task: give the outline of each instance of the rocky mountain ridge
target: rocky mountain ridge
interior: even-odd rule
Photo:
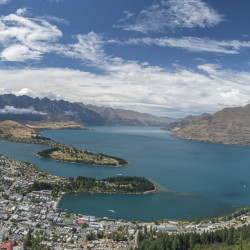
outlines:
[[[51,100],[47,98],[40,99],[38,98],[32,98],[28,96],[16,96],[12,94],[7,94],[3,95],[0,95],[0,121],[11,120],[25,123],[30,122],[72,122],[85,125],[119,126],[163,126],[170,122],[166,119],[143,113],[128,110],[116,109],[108,107],[101,107],[89,105],[85,105],[82,103],[73,103],[62,100]]]

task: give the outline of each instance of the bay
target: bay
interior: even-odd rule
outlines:
[[[0,143],[0,153],[15,158],[36,163],[40,169],[58,175],[68,177],[86,176],[100,178],[119,175],[130,176],[144,176],[157,183],[161,192],[148,195],[95,194],[70,194],[63,197],[59,205],[62,209],[66,209],[70,212],[115,218],[129,219],[150,221],[156,219],[168,218],[175,219],[185,219],[204,218],[225,215],[232,212],[238,208],[250,204],[250,147],[231,146],[180,140],[170,137],[168,131],[164,131],[154,127],[95,127],[90,131],[78,130],[69,130],[47,131],[42,132],[43,135],[66,144],[89,150],[123,158],[129,161],[129,165],[121,168],[92,166],[68,163],[63,163],[50,160],[37,158],[35,153],[47,147],[39,145],[33,145],[14,143]],[[168,190],[179,192],[175,194],[166,192]],[[188,197],[182,193],[190,194]],[[114,213],[109,210],[114,210]]]

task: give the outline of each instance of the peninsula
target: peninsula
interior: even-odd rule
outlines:
[[[47,182],[36,182],[30,187],[30,191],[38,191],[46,189],[52,191],[53,197],[61,197],[62,193],[82,192],[105,193],[112,193],[135,194],[147,194],[156,191],[156,187],[152,182],[147,179],[143,177],[119,176],[113,177],[109,177],[105,179],[98,179],[87,177],[80,176],[76,178],[70,177],[64,181],[52,184]]]
[[[18,122],[7,120],[8,121],[0,122],[0,139],[15,138],[23,139],[32,138],[42,138],[42,134],[41,136],[37,131],[32,128]]]
[[[128,162],[123,159],[111,156],[109,156],[102,154],[96,154],[91,152],[87,150],[78,149],[72,146],[66,146],[65,145],[58,147],[49,149],[42,151],[37,154],[39,157],[46,158],[54,160],[66,162],[79,163],[91,165],[110,166],[114,166],[119,167],[127,164]]]
[[[77,129],[88,130],[88,128],[82,125],[73,124],[65,123],[42,123],[44,124],[35,123],[31,125],[23,124],[13,121],[5,121],[0,123],[0,140],[4,141],[24,143],[33,144],[40,144],[45,145],[51,147],[51,148],[38,153],[37,155],[40,157],[46,158],[59,161],[77,163],[92,165],[104,166],[108,166],[119,167],[129,163],[125,160],[117,157],[109,156],[100,153],[98,154],[93,153],[87,150],[83,150],[70,146],[65,145],[42,136],[39,131],[46,129]]]
[[[10,120],[5,120],[7,121],[0,122],[0,139],[16,138],[17,139],[40,139],[44,138],[39,132],[43,130],[50,130],[69,129],[73,129],[88,130],[90,129],[80,124],[66,122],[42,123],[33,123],[25,124],[18,122]]]
[[[69,129],[90,130],[83,125],[74,123],[66,122],[58,122],[50,123],[52,122],[44,123],[32,123],[26,124],[10,120],[5,120],[7,121],[0,122],[0,140],[2,141],[15,142],[33,144],[40,144],[52,147],[57,147],[63,145],[60,143],[52,140],[41,135],[39,132],[43,130]]]

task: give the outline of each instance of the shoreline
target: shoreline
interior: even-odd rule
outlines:
[[[153,190],[146,191],[142,193],[110,193],[113,194],[132,194],[141,195],[150,194],[158,192],[161,192],[159,188],[158,189],[155,183],[153,183],[155,187],[155,189]],[[17,142],[28,144],[34,144],[30,142],[24,142],[10,140],[13,139],[17,139],[18,141],[18,138],[9,138],[11,139],[5,138],[1,138],[0,141],[2,142],[6,142],[19,143]],[[169,194],[175,195],[194,196],[198,196],[196,195],[182,193],[178,193],[178,192],[165,189],[166,190],[161,190],[164,192],[171,193]],[[62,196],[61,194],[56,203],[55,209],[56,209],[60,208],[58,207],[60,203],[61,200],[66,193],[63,195]],[[96,192],[90,191],[89,193],[93,192],[92,193],[96,194],[100,193],[101,194],[107,194],[110,192]],[[202,220],[218,218],[218,217],[205,217],[200,220]],[[41,171],[38,167],[39,171],[50,174],[55,175],[42,170]],[[241,209],[245,209],[249,206],[244,206],[246,207],[242,207]],[[237,209],[233,212],[235,213],[240,210],[238,209]],[[45,144],[39,143],[35,143],[38,144],[43,145]],[[74,163],[77,164],[84,164],[82,163]],[[45,158],[43,157],[37,156],[40,158]],[[98,165],[92,165],[95,166],[100,166]],[[239,146],[243,146],[241,145],[236,145]],[[228,216],[228,214],[224,215],[227,216]],[[52,159],[46,158],[50,160]],[[113,167],[115,166],[111,166],[109,167]],[[45,146],[47,146],[46,144]],[[234,146],[236,146],[235,144]],[[59,162],[61,162],[60,160]],[[34,164],[33,162],[32,164]],[[87,163],[86,165],[88,165]],[[102,164],[101,166],[103,166]],[[116,165],[115,167],[117,167]],[[57,176],[56,174],[55,176]]]
[[[97,194],[112,194],[129,195],[145,195],[155,193],[158,191],[156,185],[154,190],[151,190],[140,193],[125,193],[109,192],[105,192],[89,191],[78,191],[64,192],[64,194],[61,194],[56,203],[55,209],[61,209],[57,206],[59,206],[59,204],[63,197],[69,194],[80,193]]]
[[[125,193],[109,192],[105,192],[99,191],[101,192],[95,191],[78,191],[64,192],[64,194],[62,196],[70,194],[79,193],[83,193],[98,194],[113,194],[128,195],[145,195],[157,192],[157,189],[156,186],[154,190],[150,190],[140,193],[139,192],[133,193],[131,192],[127,193],[123,192]]]
[[[169,137],[170,136],[173,138],[180,140],[186,141],[190,141],[200,143],[207,144],[205,143],[209,144],[220,145],[230,146],[245,147],[250,147],[250,144],[238,143],[232,143],[218,142],[207,140],[200,140],[188,138],[182,138],[178,136],[175,135],[175,131],[166,130],[164,131],[168,131],[172,133],[169,133]]]
[[[60,196],[56,202],[56,204],[54,208],[56,210],[60,209],[59,208],[59,204],[64,195],[60,195]]]
[[[213,224],[215,223],[226,222],[230,221],[240,215],[242,216],[246,215],[250,213],[250,206],[243,206],[245,207],[238,208],[233,212],[229,214],[222,215],[217,217],[205,217],[193,219],[187,220],[189,219],[179,219],[165,218],[146,221],[145,220],[129,219],[119,218],[122,220],[128,221],[130,222],[137,221],[140,223],[155,223],[155,221],[159,222],[160,223],[167,223],[163,221],[170,221],[180,225],[182,225],[182,223],[193,223],[196,225],[209,223]],[[77,193],[100,194],[116,194],[127,195],[125,194],[132,195],[143,195],[146,193],[118,193],[98,192],[90,192],[92,191],[85,192],[79,191],[81,192],[74,191],[73,192],[63,193],[65,194],[61,195],[57,202],[56,210],[57,209],[64,209],[58,207],[60,202],[65,195]],[[96,217],[96,215],[92,214],[88,214],[88,216],[92,216]],[[72,212],[73,213],[68,212],[65,212],[69,214],[75,214]],[[67,207],[67,211],[69,210]],[[151,191],[154,192],[156,191]],[[244,211],[243,213],[241,212]]]

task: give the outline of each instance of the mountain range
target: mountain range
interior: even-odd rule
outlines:
[[[40,99],[27,96],[18,96],[11,94],[0,95],[0,121],[11,120],[21,122],[27,124],[27,123],[62,122],[72,122],[85,125],[119,126],[164,126],[173,120],[170,119],[157,117],[149,114],[136,112],[130,110],[116,109],[108,107],[101,107],[82,104],[84,103],[72,103],[67,101],[61,100],[58,101],[47,98]]]
[[[24,125],[33,130],[28,131],[28,134],[45,129],[75,129],[88,129],[82,125],[123,126],[163,126],[164,129],[173,131],[172,136],[177,138],[205,142],[219,143],[235,145],[250,145],[250,104],[244,107],[226,108],[213,114],[203,114],[199,116],[188,116],[173,122],[173,119],[157,117],[149,114],[141,113],[129,110],[117,109],[106,107],[101,107],[90,105],[86,105],[82,103],[73,103],[62,100],[53,100],[46,98],[40,99],[27,96],[16,96],[12,94],[0,95],[0,122],[10,120],[20,122]],[[11,134],[15,132],[7,130],[8,124],[3,124],[4,130]],[[21,126],[17,126],[12,124],[15,129]],[[4,132],[1,136],[6,136]]]

